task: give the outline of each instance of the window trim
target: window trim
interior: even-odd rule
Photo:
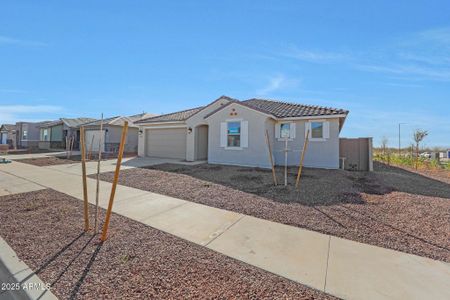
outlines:
[[[294,126],[296,126],[294,121],[282,121],[284,122],[279,122],[279,129],[280,127],[279,137],[276,139],[279,141],[286,141],[286,138],[281,137],[281,130],[282,124],[289,124],[289,138],[287,138],[288,141],[292,141],[296,138],[291,137],[291,127],[294,123]]]
[[[241,140],[239,140],[239,146],[228,146],[228,123],[239,122],[239,126],[240,130],[239,135],[242,139],[242,123],[243,119],[226,119],[225,122],[227,124],[226,129],[226,134],[227,144],[224,149],[227,150],[243,150],[242,146],[240,146],[241,144]]]
[[[325,122],[327,122],[328,121],[321,119],[317,119],[319,120],[312,120],[308,122],[309,124],[310,131],[309,134],[309,141],[318,142],[328,141],[327,140],[327,138],[324,138]],[[316,138],[312,137],[312,123],[322,123],[322,137],[320,138]]]
[[[226,122],[226,135],[227,143],[225,149],[228,150],[241,150],[243,149],[241,145],[242,129],[242,119],[228,119],[224,122]],[[228,131],[228,124],[230,123],[239,123],[239,134],[229,134]],[[228,137],[229,135],[233,135],[237,136],[238,135],[240,137],[239,142],[239,146],[229,146],[228,143]]]

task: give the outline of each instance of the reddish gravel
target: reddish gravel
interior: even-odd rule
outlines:
[[[0,197],[0,234],[25,262],[47,283],[51,283],[53,294],[62,299],[186,299],[190,298],[249,299],[335,299],[328,295],[232,259],[205,248],[180,239],[124,217],[114,214],[111,223],[109,239],[102,245],[98,242],[98,236],[93,238],[90,234],[83,234],[82,201],[52,190],[44,190],[27,193]]]
[[[135,169],[123,170],[119,179],[121,184],[245,214],[277,222],[309,229],[365,243],[450,262],[450,185],[420,175],[396,168],[376,164],[376,171],[370,173],[329,170],[305,169],[301,184],[301,193],[296,192],[292,185],[295,180],[295,170],[291,170],[288,187],[280,186],[274,187],[271,182],[271,172],[266,170],[228,166],[209,165],[185,166],[166,164],[146,169]],[[101,174],[101,180],[112,181],[113,172]]]

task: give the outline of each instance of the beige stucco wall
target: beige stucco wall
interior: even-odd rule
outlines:
[[[329,122],[330,126],[330,137],[324,141],[309,141],[304,160],[304,166],[309,167],[335,169],[339,168],[339,119],[323,119]],[[288,141],[288,165],[297,165],[299,164],[301,152],[303,148],[305,137],[305,124],[308,122],[314,120],[300,120],[294,122],[296,129],[296,136],[292,141]],[[284,165],[285,158],[284,154],[285,144],[285,140],[277,140],[274,136],[270,137],[275,141],[274,146],[274,150],[275,164],[280,165]],[[319,119],[314,119],[315,121]]]
[[[224,98],[220,98],[213,103],[209,106],[200,111],[194,115],[186,121],[187,128],[192,128],[192,132],[187,135],[186,146],[186,161],[195,161],[195,152],[196,138],[195,136],[196,132],[195,127],[201,125],[206,125],[209,123],[203,118],[223,105],[229,102],[229,100]]]
[[[208,118],[209,130],[208,155],[208,162],[211,163],[261,167],[266,168],[270,167],[268,152],[265,140],[265,128],[271,131],[270,135],[273,135],[273,121],[266,116],[256,111],[237,104],[231,104]],[[228,149],[220,146],[220,126],[221,122],[226,122],[227,119],[241,119],[248,122],[248,147],[240,150]],[[229,116],[233,108],[238,115]]]
[[[208,162],[212,163],[227,164],[262,167],[266,168],[270,167],[267,145],[265,141],[265,130],[268,130],[269,138],[272,148],[275,165],[284,165],[284,154],[285,142],[275,137],[275,125],[276,121],[271,118],[252,110],[237,104],[233,104],[212,116],[208,119],[209,127],[209,143]],[[323,141],[310,141],[305,155],[304,166],[309,167],[335,169],[339,168],[339,119],[326,119],[330,125],[330,137]],[[249,136],[248,147],[241,150],[233,150],[220,147],[220,124],[228,119],[241,119],[248,122]],[[296,137],[288,142],[288,165],[298,165],[300,160],[300,154],[303,147],[305,136],[305,123],[311,120],[300,120],[292,122],[296,127]],[[239,115],[230,117],[231,110],[234,108]]]

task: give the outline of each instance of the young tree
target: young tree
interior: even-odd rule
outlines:
[[[416,162],[415,166],[416,170],[418,168],[419,150],[420,143],[423,141],[426,136],[428,136],[428,131],[420,129],[416,129],[414,133],[413,134],[413,138],[415,143],[416,149]]]
[[[389,141],[387,137],[385,136],[384,135],[381,141],[381,145],[383,150],[383,157],[386,153],[386,149]]]

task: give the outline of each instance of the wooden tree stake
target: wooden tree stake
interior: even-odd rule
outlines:
[[[272,152],[271,148],[270,143],[269,137],[268,130],[266,130],[265,135],[266,139],[266,143],[268,147],[270,163],[271,163],[272,173],[274,184],[275,185],[277,185],[277,181],[276,176],[273,159]]]
[[[98,230],[98,217],[99,197],[99,183],[100,179],[99,177],[101,164],[102,152],[103,132],[103,113],[101,114],[100,133],[99,145],[98,160],[97,164],[96,183],[96,192],[95,209],[94,230],[94,234],[97,234]]]
[[[91,160],[92,153],[94,140],[95,135],[93,135],[91,141],[90,147],[88,155],[88,160]]]
[[[101,238],[102,241],[105,241],[107,236],[107,231],[109,226],[110,218],[112,211],[113,203],[117,184],[119,176],[120,168],[124,150],[126,139],[128,127],[128,122],[126,121],[125,120],[124,125],[122,132],[121,140],[116,166],[114,177],[112,185],[110,198],[108,208],[107,210],[105,222],[103,226],[103,230]]]
[[[88,205],[88,201],[87,182],[86,171],[85,150],[85,132],[84,127],[81,127],[80,130],[81,155],[82,171],[83,192],[84,206],[84,214],[85,232],[89,231],[89,224]]]
[[[306,134],[304,143],[303,148],[301,155],[300,161],[297,178],[296,179],[296,184],[295,186],[298,190],[301,175],[303,166],[304,158],[307,147],[309,140],[309,129],[308,129]]]

